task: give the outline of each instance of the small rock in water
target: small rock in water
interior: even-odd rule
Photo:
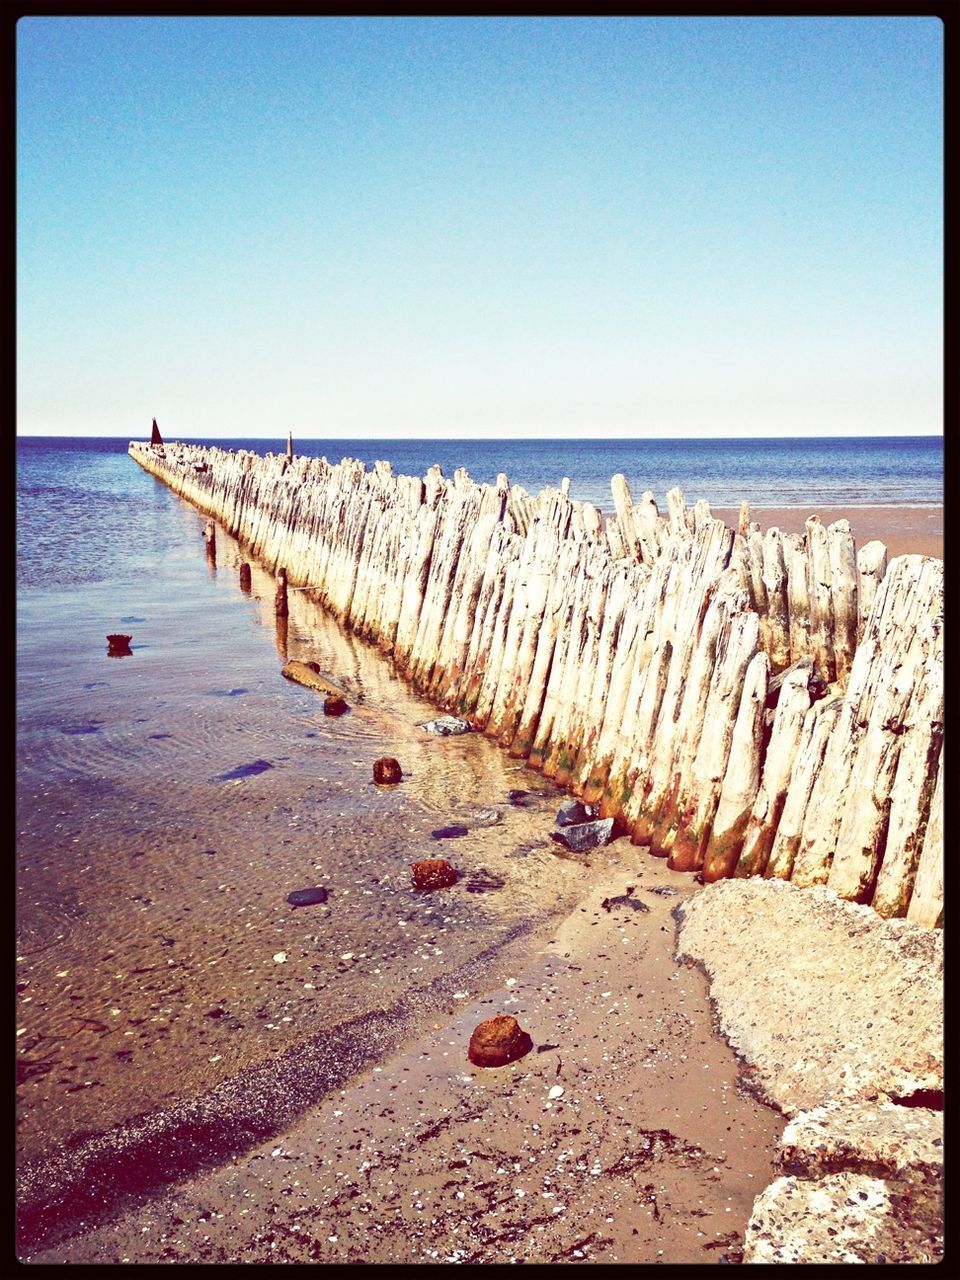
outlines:
[[[329,695],[324,700],[323,709],[325,715],[330,716],[338,717],[342,715],[348,710],[348,706],[344,699],[335,695]]]
[[[294,891],[287,895],[286,901],[294,907],[307,906],[327,902],[328,892],[326,888],[319,886]]]
[[[424,731],[437,736],[450,736],[472,732],[472,727],[467,720],[455,716],[448,715],[417,725]]]
[[[468,1052],[469,1060],[477,1066],[492,1067],[505,1065],[522,1057],[533,1048],[531,1037],[521,1029],[515,1018],[509,1015],[498,1014],[479,1023],[471,1035]]]
[[[599,820],[566,827],[559,831],[551,833],[553,839],[575,852],[582,852],[605,845],[611,840],[614,823],[613,818]]]
[[[262,759],[258,759],[252,762],[238,766],[234,769],[216,776],[213,781],[231,781],[257,775],[273,768],[272,764]]]
[[[411,864],[414,885],[416,889],[427,890],[448,887],[454,884],[457,879],[457,872],[446,859],[424,859]]]
[[[378,784],[395,784],[401,781],[402,773],[399,763],[395,758],[384,757],[377,760],[373,766],[373,781]]]
[[[565,827],[587,823],[596,817],[596,806],[585,804],[575,799],[571,799],[562,804],[556,816],[555,825],[559,827]]]
[[[115,657],[132,656],[132,651],[130,647],[130,642],[133,636],[120,634],[110,634],[106,637],[108,644],[108,657]]]
[[[470,832],[466,826],[452,825],[433,830],[430,836],[435,840],[464,837]]]

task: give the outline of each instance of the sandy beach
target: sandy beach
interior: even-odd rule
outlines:
[[[860,507],[809,509],[803,508],[751,508],[751,520],[758,522],[763,530],[774,526],[785,533],[803,534],[805,521],[812,513],[817,515],[825,526],[843,518],[848,521],[858,547],[872,540],[878,540],[886,544],[890,558],[905,554],[921,554],[943,558],[943,507],[866,506]],[[739,517],[738,509],[717,507],[713,511],[713,515],[736,528]]]
[[[185,785],[163,800],[130,786],[130,822],[158,832],[130,857],[129,831],[118,830],[104,848],[119,891],[109,914],[118,941],[90,968],[42,935],[24,948],[21,995],[28,1061],[40,1061],[53,1041],[69,1046],[54,1070],[27,1075],[22,1127],[21,1256],[32,1262],[270,1261],[666,1263],[736,1261],[754,1199],[770,1179],[785,1117],[753,1095],[750,1067],[718,1035],[705,974],[676,960],[674,908],[700,888],[622,837],[586,858],[563,856],[549,837],[560,793],[478,735],[430,744],[415,727],[430,705],[406,692],[373,649],[341,635],[310,603],[297,596],[277,657],[325,653],[327,667],[361,695],[351,721],[325,722],[304,691],[285,690],[256,730],[237,688],[215,689],[218,725],[235,721],[249,758],[270,752],[269,736],[296,702],[297,713],[282,743],[288,767],[222,787],[217,809],[200,818],[203,789]],[[894,554],[942,550],[942,511],[874,508],[818,513],[825,522],[848,517],[858,543],[878,536]],[[465,1051],[476,1022],[500,1012],[515,1015],[535,1046],[526,1057],[502,1069],[472,1067]],[[469,836],[447,846],[465,876],[451,889],[415,895],[407,864],[430,851],[431,833],[445,821],[468,823]],[[338,875],[341,897],[312,920],[283,906],[283,894],[313,869],[319,883]],[[403,754],[411,778],[394,793],[368,786],[372,758]],[[211,772],[235,759],[210,724],[202,733]],[[761,524],[802,531],[803,512],[752,512]],[[273,579],[255,567],[254,597],[267,627]],[[321,777],[308,781],[313,738],[333,752]],[[56,1087],[90,1073],[97,1084],[58,1104]],[[75,806],[90,802],[68,790],[62,800],[66,842]],[[220,568],[235,571],[240,549],[223,537]],[[492,826],[477,816],[491,802],[500,810]],[[236,677],[253,688],[253,666]],[[410,983],[411,955],[422,972]]]
[[[750,1096],[736,1057],[713,1029],[705,977],[673,957],[675,906],[697,889],[691,880],[619,840],[590,868],[580,867],[581,896],[568,917],[522,949],[502,956],[490,988],[457,992],[423,1032],[339,1090],[281,1135],[103,1227],[29,1259],[48,1262],[542,1262],[713,1262],[737,1251],[753,1200],[769,1179],[782,1117]],[[472,1027],[495,1011],[513,1013],[535,1043],[527,1057],[500,1069],[473,1067],[465,1054]]]

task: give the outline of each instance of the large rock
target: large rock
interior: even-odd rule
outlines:
[[[611,838],[614,825],[614,818],[605,819],[567,826],[550,834],[553,840],[563,844],[574,852],[584,852],[608,844]]]
[[[314,669],[316,665],[296,660],[290,660],[283,666],[281,674],[287,679],[318,692],[345,699],[347,693],[332,681],[321,675]]]
[[[940,1261],[943,1244],[928,1221],[915,1215],[910,1196],[884,1180],[846,1171],[811,1182],[790,1176],[778,1178],[758,1196],[745,1231],[743,1263],[919,1263]]]
[[[468,1052],[469,1060],[477,1066],[492,1067],[505,1065],[522,1057],[532,1049],[532,1038],[521,1029],[515,1018],[509,1015],[499,1014],[478,1024],[471,1036]]]
[[[943,1089],[942,932],[919,927],[901,919],[884,920],[868,907],[844,901],[826,887],[798,888],[787,881],[754,879],[717,881],[680,906],[678,954],[700,962],[708,973],[721,1029],[736,1050],[756,1068],[753,1078],[762,1093],[790,1116],[835,1099],[868,1102],[910,1098],[921,1090],[935,1094]]]
[[[887,1102],[873,1104],[835,1101],[795,1116],[786,1127],[781,1140],[780,1163],[785,1173],[808,1178],[818,1178],[840,1171],[854,1171],[894,1181],[910,1182],[939,1194],[943,1171],[943,1113],[932,1109],[901,1106]]]

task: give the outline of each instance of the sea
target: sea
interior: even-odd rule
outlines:
[[[20,1158],[31,1167],[74,1145],[195,1098],[263,1062],[338,1034],[357,1017],[390,1012],[412,1024],[432,1015],[440,983],[447,1002],[501,982],[540,924],[558,917],[576,897],[584,869],[558,856],[549,835],[559,795],[551,784],[476,734],[435,739],[418,727],[437,711],[407,687],[377,650],[341,632],[322,610],[294,591],[286,626],[273,617],[273,578],[256,564],[249,592],[238,585],[243,549],[219,529],[215,559],[205,554],[202,516],[128,458],[126,440],[44,438],[17,440],[17,1121]],[[398,473],[421,474],[432,464],[490,483],[500,471],[531,492],[569,476],[572,496],[611,510],[610,476],[623,472],[636,497],[650,488],[661,505],[673,485],[716,506],[941,505],[942,441],[932,438],[724,441],[490,440],[295,441],[299,453],[390,461]],[[316,695],[281,678],[287,657],[314,661],[346,690],[350,713],[338,720],[326,718]],[[409,864],[427,856],[447,856],[462,874],[457,891],[418,895],[411,887]],[[397,787],[374,787],[371,764],[382,754],[397,757],[405,775]],[[284,452],[285,439],[207,441],[226,447]],[[326,888],[326,901],[294,908],[287,895],[302,888]],[[124,656],[110,656],[110,634],[130,637]]]

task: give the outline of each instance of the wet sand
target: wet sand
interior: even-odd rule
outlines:
[[[540,934],[537,948],[502,958],[490,990],[469,982],[436,1007],[430,1027],[344,1084],[279,1136],[86,1234],[29,1256],[31,1262],[558,1262],[661,1263],[736,1261],[753,1200],[770,1179],[783,1118],[744,1089],[735,1055],[714,1031],[704,974],[674,960],[674,907],[697,886],[621,838],[579,871],[582,897],[562,923]],[[513,1013],[535,1044],[524,1058],[504,1068],[476,1068],[465,1055],[476,1022],[496,1012]]]
[[[825,526],[841,519],[848,520],[858,548],[872,540],[879,540],[886,545],[890,557],[906,554],[920,554],[943,558],[943,506],[927,507],[888,506],[809,509],[803,508],[751,508],[751,520],[759,523],[762,530],[775,526],[785,533],[803,534],[805,519],[816,513]],[[713,515],[736,529],[740,510],[731,508],[714,508]]]

